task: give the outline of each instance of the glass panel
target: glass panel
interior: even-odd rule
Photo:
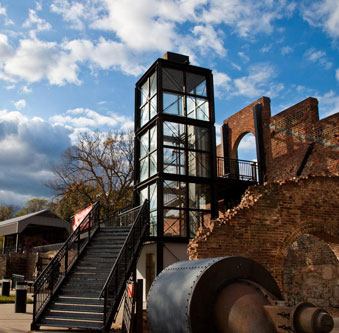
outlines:
[[[209,112],[208,101],[204,99],[198,98],[196,99],[197,103],[197,117],[196,119],[207,121],[209,120]]]
[[[187,117],[192,118],[196,118],[196,111],[195,102],[195,98],[190,96],[187,96],[187,101],[186,105],[187,109]]]
[[[157,185],[155,184],[153,184],[149,186],[150,190],[150,211],[157,209]]]
[[[163,68],[163,89],[168,89],[176,91],[181,91],[181,93],[184,89],[183,72],[178,70],[166,68]]]
[[[144,188],[140,191],[140,204],[144,204],[143,203],[147,198],[148,200],[148,187]]]
[[[141,105],[144,105],[147,101],[149,95],[149,91],[148,80],[142,85],[141,90]]]
[[[195,74],[191,73],[187,73],[186,78],[187,92],[191,94],[205,96],[207,96],[206,85],[206,81],[205,76]]]
[[[156,150],[157,146],[157,128],[156,126],[150,129],[150,151]]]
[[[147,155],[149,146],[149,141],[148,130],[145,134],[140,137],[140,156],[141,158]]]
[[[209,154],[205,153],[191,152],[190,150],[188,153],[188,167],[189,171],[188,172],[190,176],[205,177],[209,177],[210,175],[210,171],[209,164],[210,166],[209,158]]]
[[[182,101],[183,100],[181,95],[172,94],[168,93],[163,93],[163,112],[166,113],[183,116],[183,112]]]
[[[154,176],[152,175],[156,174],[157,170],[157,153],[155,152],[151,154],[150,155],[150,176]]]
[[[171,209],[164,209],[164,235],[167,236],[176,236],[185,237],[186,235],[186,227],[184,211],[183,210]]]
[[[184,147],[185,142],[184,125],[182,124],[171,122],[164,122],[163,125],[163,140],[164,140],[163,144],[166,145],[178,147]]]
[[[208,101],[204,99],[200,98],[195,98],[191,96],[187,96],[187,117],[201,120],[208,121],[209,119],[209,112]]]
[[[185,173],[184,152],[184,151],[177,149],[164,148],[163,160],[164,166],[163,172],[167,173],[184,175]]]
[[[204,184],[190,183],[189,186],[189,206],[190,208],[203,209],[211,209],[211,188],[209,184]]]
[[[190,238],[193,238],[196,234],[197,231],[200,226],[206,226],[210,223],[211,217],[211,216],[210,212],[202,211],[190,211],[189,214],[189,222],[190,234]]]
[[[167,206],[179,208],[184,208],[186,205],[186,183],[182,182],[166,180],[165,182],[164,180],[163,194],[164,206]]]
[[[150,235],[152,236],[156,236],[157,234],[157,211],[155,211],[150,213]]]
[[[150,97],[152,97],[156,94],[157,90],[157,80],[156,71],[150,78]]]
[[[150,101],[150,119],[151,119],[156,115],[157,111],[157,96],[153,97]]]
[[[148,103],[143,107],[141,108],[140,113],[140,125],[141,127],[148,122],[149,118],[149,113],[148,111],[149,105]]]
[[[145,158],[144,159],[140,161],[140,181],[142,181],[148,178],[148,159],[147,157]]]
[[[209,151],[210,149],[210,141],[209,132],[207,128],[200,127],[196,126],[188,125],[187,129],[188,135],[188,146],[190,149],[199,150]]]

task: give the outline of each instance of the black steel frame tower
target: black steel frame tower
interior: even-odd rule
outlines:
[[[217,209],[215,192],[216,172],[216,154],[213,79],[211,70],[189,65],[189,57],[173,53],[167,52],[164,57],[157,60],[145,73],[136,84],[135,93],[135,185],[134,198],[135,204],[140,204],[145,198],[150,200],[150,240],[157,243],[157,274],[163,269],[163,246],[167,243],[187,243],[195,234],[199,226],[207,223],[211,217],[217,216]]]

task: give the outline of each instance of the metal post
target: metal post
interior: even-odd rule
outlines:
[[[136,333],[142,333],[143,331],[143,281],[142,279],[138,279],[137,281],[136,296],[136,312],[135,323],[134,327],[136,328]]]

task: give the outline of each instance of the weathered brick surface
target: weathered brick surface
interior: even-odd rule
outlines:
[[[338,260],[335,254],[327,243],[311,235],[302,235],[292,243],[288,250],[284,266],[283,278],[284,294],[285,298],[294,304],[304,301],[312,303],[317,303],[318,306],[327,307],[332,307],[339,306],[339,288],[338,283],[339,279]]]
[[[251,187],[246,192],[239,206],[226,212],[225,216],[211,222],[209,228],[198,232],[196,238],[190,242],[188,251],[191,259],[233,255],[240,255],[253,259],[265,266],[272,274],[284,292],[284,266],[290,247],[297,241],[300,236],[307,234],[338,245],[339,241],[339,198],[338,193],[339,177],[312,176],[308,177],[293,179],[285,181],[268,183]]]
[[[313,151],[310,155],[301,176],[312,175],[328,175],[330,174],[339,175],[339,113],[335,114],[325,119],[319,120],[318,108],[318,101],[314,98],[310,97],[272,117],[270,107],[270,98],[263,97],[247,106],[224,121],[229,126],[228,145],[231,158],[237,158],[237,151],[239,143],[245,134],[251,133],[255,136],[253,114],[253,108],[257,103],[262,104],[263,134],[265,154],[266,174],[266,181],[272,181],[286,179],[296,176],[298,170],[310,144],[314,145]]]

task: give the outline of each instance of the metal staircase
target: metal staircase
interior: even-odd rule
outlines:
[[[34,300],[32,330],[37,330],[42,327],[85,328],[104,332],[108,331],[118,311],[127,280],[135,269],[137,261],[141,251],[143,241],[149,229],[148,220],[148,202],[146,201],[142,206],[119,215],[118,221],[114,219],[118,226],[110,227],[105,226],[108,221],[100,221],[98,217],[98,206],[86,217],[65,243],[51,262],[37,279],[34,284]]]

